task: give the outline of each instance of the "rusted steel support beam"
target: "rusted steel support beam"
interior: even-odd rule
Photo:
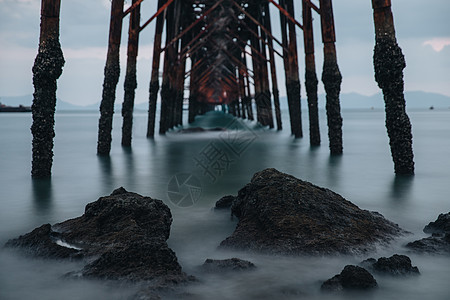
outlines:
[[[253,121],[255,119],[254,118],[251,93],[250,85],[250,81],[249,77],[247,72],[247,74],[244,74],[245,85],[246,91],[246,97],[244,100],[244,104],[246,108],[248,119]],[[248,70],[247,65],[247,59],[245,51],[242,54],[242,61],[246,69]]]
[[[31,127],[31,131],[33,136],[32,149],[32,167],[31,174],[33,178],[50,178],[53,159],[54,133],[54,117],[56,106],[56,100],[57,80],[60,76],[65,62],[59,41],[59,30],[60,0],[42,0],[41,5],[41,20],[39,49],[32,68],[34,89],[32,109],[32,114],[33,122]]]
[[[247,118],[247,112],[245,104],[246,93],[245,90],[245,82],[244,78],[245,74],[245,70],[243,69],[242,65],[240,65],[236,68],[238,68],[238,84],[239,90],[238,88],[239,94],[239,101],[241,106],[242,114],[242,118],[245,119]],[[241,55],[240,52],[239,55]]]
[[[180,67],[180,62],[178,58],[181,40],[176,41],[176,43],[172,44],[171,48],[173,48],[172,53],[167,56],[171,59],[169,72],[170,84],[169,83],[171,95],[166,102],[168,105],[167,130],[173,128],[176,124],[176,106],[178,91],[178,70]],[[178,34],[182,23],[181,17],[183,1],[174,1],[173,12],[173,21],[167,25],[173,27],[172,32],[173,36]]]
[[[374,58],[375,78],[384,95],[386,118],[386,125],[388,134],[390,141],[391,154],[393,159],[395,174],[414,175],[414,158],[412,144],[412,132],[410,120],[406,112],[406,104],[404,94],[403,70],[406,66],[405,59],[401,49],[397,43],[393,17],[390,0],[372,0],[372,4],[374,15],[374,19],[376,42],[374,53]]]
[[[202,59],[198,59],[198,54],[194,54],[190,56],[192,68],[191,69],[190,81],[189,94],[188,123],[190,124],[194,122],[195,121],[195,117],[198,115],[199,111],[199,105],[197,97],[198,97],[198,92],[197,77],[198,69],[201,64]]]
[[[318,7],[313,3],[309,0],[304,0],[302,1],[308,5],[308,6],[314,10],[319,14],[321,13],[320,8]]]
[[[141,31],[145,29],[153,20],[163,13],[165,13],[166,10],[169,6],[174,0],[169,0],[163,5],[159,6],[159,3],[158,6],[159,8],[157,12],[148,20],[140,27],[139,31]]]
[[[316,73],[313,28],[312,12],[311,8],[306,1],[302,1],[303,5],[302,11],[304,28],[303,27],[305,58],[305,84],[308,101],[309,120],[310,146],[316,146],[320,145],[320,134],[318,108],[318,98],[317,94],[318,86],[318,81]]]
[[[279,15],[280,15],[281,34],[282,38],[283,48],[283,59],[285,78],[285,80],[286,90],[288,85],[289,71],[290,66],[288,60],[289,52],[287,48],[289,43],[287,31],[287,20],[285,15],[280,11]],[[291,96],[288,92],[287,94],[287,98],[289,114],[289,118],[291,130],[291,134],[294,135],[294,127],[295,129],[293,114],[292,102],[290,98]],[[280,5],[285,6],[284,0],[280,0]]]
[[[265,59],[261,52],[260,45],[258,38],[253,35],[249,36],[251,48],[252,55],[251,53],[252,63],[254,72],[254,96],[256,107],[256,120],[265,127],[265,120],[263,117],[262,103],[263,93],[263,86],[262,84],[263,80],[262,64],[261,60]],[[259,22],[254,19],[255,21],[250,22],[250,24],[246,24],[255,32],[258,30],[257,23]],[[249,10],[256,11],[258,7],[255,5],[249,6]],[[257,56],[259,55],[263,56],[260,58]]]
[[[264,125],[268,125],[270,128],[274,128],[273,112],[272,110],[271,95],[269,81],[269,72],[267,62],[269,62],[266,57],[267,56],[266,45],[267,35],[263,29],[260,33],[262,38],[260,48],[261,46],[261,52],[265,59],[261,62],[262,78],[262,115],[264,119]],[[258,15],[257,13],[259,23],[265,26],[264,22],[263,13],[263,5],[261,2],[258,7]],[[270,35],[272,34],[268,31]]]
[[[151,78],[149,90],[149,106],[148,115],[147,138],[154,138],[155,124],[156,114],[157,100],[159,88],[159,72],[162,34],[163,30],[165,17],[165,13],[158,15],[156,23],[153,52],[153,57]],[[158,0],[158,6],[159,10],[163,6],[164,0]]]
[[[262,41],[267,46],[273,51],[280,57],[282,57],[282,54],[277,51],[273,46],[273,40],[270,36],[268,37],[272,40],[272,44],[270,46],[268,42],[268,41],[263,40],[261,36],[255,32],[250,28],[248,26],[245,22],[241,22],[238,18],[234,16],[235,20],[239,22],[239,25],[241,25],[245,27],[248,31]],[[239,35],[235,38],[241,39]],[[268,30],[271,34],[271,30],[268,29]]]
[[[122,127],[122,146],[128,147],[131,146],[133,121],[133,115],[135,95],[135,90],[137,87],[137,81],[136,70],[139,42],[140,14],[140,4],[136,8],[131,11],[129,24],[127,58],[126,74],[124,84],[124,99],[122,107],[123,126]],[[137,3],[138,0],[133,0],[133,5]]]
[[[342,154],[343,150],[342,131],[342,121],[340,103],[339,97],[340,93],[342,78],[337,62],[337,57],[335,45],[336,38],[335,33],[334,20],[331,0],[320,0],[322,36],[324,47],[324,62],[322,76],[322,81],[324,85],[326,93],[326,104],[328,127],[329,146],[331,155]]]
[[[161,90],[161,102],[160,119],[160,123],[159,134],[165,134],[168,129],[170,129],[171,117],[171,103],[175,97],[175,91],[174,87],[175,79],[174,72],[177,59],[176,49],[173,44],[168,48],[166,44],[167,50],[164,56],[163,78]],[[175,8],[176,7],[172,6],[167,9],[166,18],[166,43],[172,39],[175,34],[175,24],[174,26],[175,19]]]
[[[145,0],[136,0],[138,1],[133,1],[131,6],[123,13],[123,18],[125,18],[128,14],[132,12],[137,8],[139,7],[140,10],[140,4]]]
[[[298,54],[297,45],[296,28],[294,23],[290,22],[288,24],[289,34],[288,32],[289,39],[287,60],[287,64],[289,65],[286,81],[286,85],[288,100],[291,104],[290,104],[293,132],[295,138],[299,138],[303,137],[301,110],[301,88],[299,76]],[[285,3],[286,10],[291,16],[295,17],[293,0],[284,0],[279,3]]]
[[[266,28],[256,19],[249,13],[245,10],[237,3],[233,0],[231,0],[236,7],[243,13],[254,23],[261,28],[262,32],[263,31],[269,36],[278,44],[283,47],[283,44],[271,34],[271,32]]]
[[[184,90],[185,79],[186,65],[186,57],[181,57],[178,54],[178,63],[179,67],[177,69],[177,81],[176,86],[177,94],[175,106],[175,115],[174,126],[183,125],[183,112]],[[180,15],[182,27],[185,28],[191,23],[191,16],[192,16],[189,12],[190,6],[184,2],[180,4]],[[185,35],[181,38],[180,49],[187,48],[188,43],[192,38],[192,31],[190,35]],[[181,53],[181,50],[178,51]]]
[[[274,101],[275,113],[277,125],[277,130],[282,130],[282,126],[281,113],[279,95],[278,83],[276,71],[276,66],[273,45],[273,40],[269,35],[267,38],[268,42],[269,54],[269,58],[271,73],[272,86],[272,90]],[[264,24],[267,29],[271,32],[272,30],[270,13],[268,4],[267,2],[263,4],[264,16]]]
[[[111,135],[114,110],[114,104],[116,96],[116,89],[120,74],[120,70],[119,57],[123,17],[122,19],[124,0],[112,0],[111,5],[111,13],[109,39],[107,57],[106,63],[104,71],[105,76],[104,78],[102,98],[100,109],[99,130],[98,135],[97,154],[102,155],[109,155],[111,147],[111,143],[112,139]]]
[[[177,41],[184,35],[194,28],[199,22],[203,21],[206,16],[207,16],[219,6],[224,0],[220,0],[217,2],[209,9],[191,24],[187,27],[180,33],[175,36],[162,50],[162,51],[166,51],[166,48],[170,46]]]
[[[296,20],[295,19],[290,13],[279,4],[277,3],[273,0],[267,0],[270,2],[275,6],[279,9],[278,10],[288,18],[288,20],[296,25],[301,29],[303,30],[303,25],[302,25]]]

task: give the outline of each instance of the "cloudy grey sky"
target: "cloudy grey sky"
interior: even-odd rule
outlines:
[[[407,65],[405,76],[406,90],[433,92],[450,96],[450,0],[392,0],[398,41],[406,57]],[[110,0],[62,0],[61,13],[61,42],[66,62],[63,74],[58,82],[58,97],[69,103],[84,105],[99,102],[101,98],[102,85],[108,35]],[[16,96],[32,94],[33,90],[31,70],[38,46],[40,13],[40,0],[0,0],[0,96]],[[371,0],[333,0],[336,26],[338,60],[343,77],[342,93],[354,92],[369,95],[379,92],[373,77],[372,57],[374,41]],[[138,69],[138,86],[136,102],[147,102],[152,55],[153,25],[147,28],[141,35]],[[315,15],[315,31],[318,73],[320,77],[322,61],[319,17]],[[145,0],[142,9],[142,19],[147,20],[156,10],[156,0]],[[127,22],[125,20],[122,40],[121,63],[124,70],[127,35]],[[299,40],[300,65],[303,70],[303,41],[301,32],[297,32]],[[274,34],[279,37],[278,14],[272,14],[274,25]],[[123,96],[123,75],[118,87],[118,102]],[[301,21],[301,5],[297,5],[296,18]],[[281,61],[278,60],[279,77],[282,78]],[[280,94],[286,94],[284,88]]]

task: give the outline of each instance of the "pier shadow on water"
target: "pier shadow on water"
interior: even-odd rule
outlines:
[[[52,183],[51,179],[34,179],[30,182],[32,183],[33,198],[34,208],[37,214],[43,214],[47,213],[51,210],[54,201],[53,196],[53,190]]]

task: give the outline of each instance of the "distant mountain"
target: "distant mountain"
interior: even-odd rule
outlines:
[[[408,109],[427,109],[432,106],[435,108],[450,108],[450,97],[441,94],[418,91],[405,92],[405,97]],[[346,93],[340,95],[341,105],[342,109],[359,109],[384,108],[384,101],[381,93],[370,96],[366,96],[355,93]],[[99,111],[99,103],[86,106],[75,105],[58,99],[57,104],[57,111]],[[31,106],[32,102],[32,95],[24,95],[26,96],[4,97],[0,97],[0,102],[10,106],[19,106],[17,105]],[[147,102],[135,104],[135,110],[148,111],[148,104]],[[319,108],[325,108],[325,95],[321,94],[319,97]],[[287,97],[280,97],[281,109],[287,109]],[[307,109],[307,102],[305,98],[302,98],[302,109]],[[115,109],[117,113],[121,110],[121,103],[116,103]]]
[[[435,93],[430,93],[419,91],[409,91],[405,93],[406,107],[409,109],[427,109],[432,106],[435,108],[450,108],[450,97],[443,95]],[[359,94],[353,93],[346,94],[341,94],[341,104],[342,108],[356,108],[360,109],[369,108],[384,108],[384,102],[383,97],[381,93],[370,96],[364,96]]]
[[[443,108],[447,109],[450,108],[450,97],[441,94],[418,91],[405,92],[405,96],[407,109],[427,109],[432,106],[435,108]],[[356,93],[345,93],[340,95],[341,107],[343,109],[369,109],[371,108],[384,109],[384,101],[381,93],[370,96],[367,96]],[[319,97],[319,108],[325,108],[325,95],[321,94]],[[285,96],[280,99],[281,103],[281,106],[287,108],[287,100]],[[302,109],[307,109],[307,102],[305,98],[302,98]]]
[[[0,97],[0,102],[6,105],[11,106],[17,106],[22,105],[27,106],[31,106],[33,97],[32,95],[26,95],[22,96],[2,97]],[[81,106],[72,104],[64,101],[60,99],[57,99],[57,103],[56,108],[57,111],[66,111],[73,110],[77,111],[82,110],[98,110],[99,106],[98,104],[91,105],[87,106]]]

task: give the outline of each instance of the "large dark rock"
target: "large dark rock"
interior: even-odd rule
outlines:
[[[322,284],[321,289],[325,291],[355,290],[364,290],[373,288],[377,287],[377,282],[371,274],[365,269],[359,266],[347,265],[340,274],[334,276],[326,281]]]
[[[416,266],[412,266],[411,259],[405,255],[401,255],[395,254],[388,258],[382,257],[377,260],[373,259],[369,259],[362,262],[363,265],[376,272],[385,274],[394,275],[394,276],[399,275],[416,275],[421,274]]]
[[[117,279],[134,281],[160,279],[164,277],[177,278],[176,281],[187,281],[188,277],[182,270],[175,254],[167,245],[166,241],[169,237],[172,220],[170,209],[161,201],[129,192],[121,187],[113,192],[110,196],[102,197],[86,206],[85,212],[82,216],[51,226],[47,224],[40,227],[25,235],[7,242],[6,247],[19,247],[38,256],[48,258],[59,258],[86,257],[87,264],[79,274],[83,276],[110,279]]]
[[[247,270],[256,268],[254,264],[252,262],[244,260],[237,258],[232,258],[230,259],[217,260],[213,259],[206,259],[206,260],[202,266],[202,267],[205,271],[212,272],[219,272],[238,271]]]
[[[428,224],[423,230],[426,233],[432,234],[431,236],[423,239],[408,243],[406,246],[407,247],[417,252],[427,253],[442,254],[450,254],[450,212],[448,213],[439,215],[437,220]]]
[[[316,254],[365,252],[373,249],[374,243],[387,242],[403,232],[397,225],[387,220],[380,214],[363,210],[332,191],[298,179],[290,175],[282,173],[274,169],[267,169],[255,174],[250,183],[240,190],[232,206],[232,213],[240,219],[233,234],[221,242],[221,247],[241,249],[281,254]]]

